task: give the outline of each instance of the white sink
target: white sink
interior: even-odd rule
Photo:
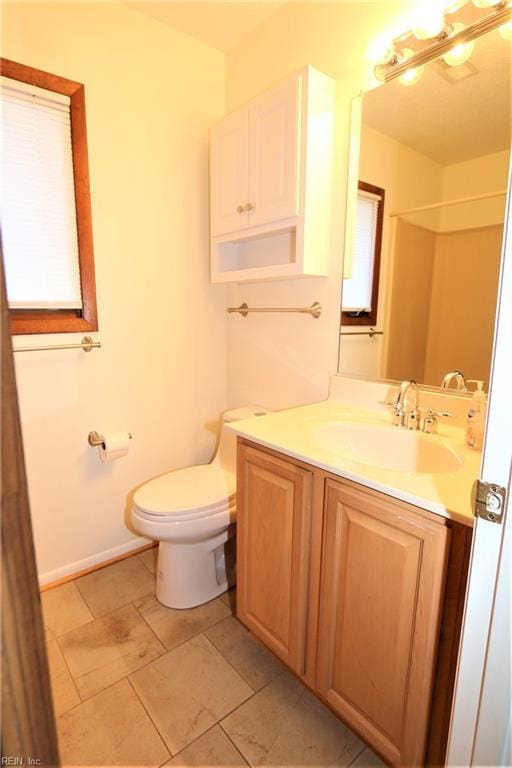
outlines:
[[[344,457],[350,460],[388,470],[429,474],[452,473],[460,469],[464,461],[455,450],[436,435],[430,435],[391,426],[357,422],[339,422],[335,421],[312,426],[309,438],[316,447]]]

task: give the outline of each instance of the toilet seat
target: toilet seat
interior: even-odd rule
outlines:
[[[134,496],[134,504],[139,514],[147,519],[162,522],[177,522],[208,517],[222,511],[231,509],[236,504],[236,479],[234,474],[222,468],[216,463],[204,465],[197,465],[170,472],[146,483],[137,490]]]

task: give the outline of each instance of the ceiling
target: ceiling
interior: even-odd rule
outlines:
[[[187,2],[133,2],[129,0],[129,5],[137,10],[191,35],[205,43],[222,51],[226,52],[236,45],[253,30],[259,26],[277,10],[285,4],[286,0],[277,0],[270,2],[198,2],[194,0]]]
[[[506,149],[510,146],[511,132],[511,45],[495,31],[475,41],[475,48],[467,66],[450,67],[438,60],[427,65],[420,81],[414,85],[406,87],[395,80],[366,94],[364,98],[363,121],[377,130],[390,136],[443,165],[453,164]]]

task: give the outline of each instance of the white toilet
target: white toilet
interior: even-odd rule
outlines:
[[[217,452],[211,463],[175,470],[146,483],[135,492],[131,518],[133,526],[139,534],[159,541],[156,587],[156,598],[166,606],[179,609],[190,608],[208,602],[227,590],[228,584],[226,553],[230,548],[228,542],[234,543],[236,515],[236,436],[223,425]],[[255,406],[248,406],[224,412],[223,421],[228,422],[265,414],[269,411]],[[229,586],[234,582],[232,574]]]

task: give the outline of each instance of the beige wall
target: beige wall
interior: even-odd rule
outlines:
[[[389,213],[437,202],[442,195],[443,169],[441,165],[390,137],[364,124],[361,130],[359,173],[361,179],[384,189],[386,194],[383,229],[381,260],[381,276],[379,288],[379,308],[376,326],[387,334],[383,337],[368,338],[363,336],[352,338],[342,337],[340,348],[340,371],[347,374],[355,374],[371,378],[379,378],[388,367],[383,357],[387,352],[386,347],[389,336],[388,326],[390,305],[386,298],[392,289],[391,238],[392,221],[389,217]],[[394,358],[390,368],[395,371],[399,360],[396,344],[390,353]],[[437,211],[428,218],[436,225],[439,216]],[[396,295],[400,294],[398,285],[393,287]]]
[[[460,369],[468,379],[483,380],[488,388],[492,349],[495,307],[498,283],[503,225],[446,233],[434,232],[398,219],[394,241],[394,269],[389,330],[389,346],[385,378],[398,380],[409,378],[439,387],[444,376],[449,370]]]
[[[328,376],[336,371],[339,335],[340,287],[342,262],[349,134],[350,103],[365,84],[368,73],[367,49],[371,40],[401,19],[410,2],[335,3],[288,3],[228,54],[226,62],[226,93],[228,110],[232,110],[305,64],[310,64],[336,79],[336,129],[332,249],[329,277],[235,286],[229,287],[230,303],[237,305],[243,301],[256,306],[306,306],[319,299],[323,308],[322,318],[316,320],[298,315],[262,315],[245,318],[229,317],[229,401],[234,405],[250,401],[277,408],[320,399],[327,395]]]
[[[468,161],[447,166],[444,171],[442,201],[458,200],[487,193],[506,192],[508,181],[510,150],[499,152],[474,158]],[[504,195],[442,208],[439,227],[444,231],[496,225],[503,224],[506,196]]]
[[[443,166],[368,126],[362,125],[361,140],[359,174],[361,178],[386,189],[386,202],[383,231],[378,326],[386,334],[382,337],[342,337],[339,363],[341,372],[371,378],[401,379],[408,376],[430,384],[440,384],[439,371],[450,359],[444,373],[455,365],[447,344],[441,354],[435,341],[431,341],[430,364],[425,369],[425,357],[427,332],[420,332],[431,313],[441,306],[437,299],[432,301],[424,283],[420,286],[419,275],[425,280],[431,272],[435,251],[428,255],[427,240],[435,249],[437,241],[424,232],[447,233],[466,230],[493,226],[503,221],[505,196],[407,215],[396,228],[398,250],[394,247],[391,213],[443,201],[507,189],[509,151],[479,157],[467,162]],[[474,346],[475,358],[465,355],[471,368],[485,372],[483,378],[488,378],[487,364],[474,362],[488,359],[492,339],[499,253],[493,240],[492,254],[489,258],[489,277],[485,278],[484,294],[489,303],[483,308],[486,316],[481,325],[487,336]],[[466,286],[468,279],[459,274],[459,283],[452,283],[452,300],[461,301],[461,314],[465,315],[466,296],[461,296],[459,288],[453,294],[453,285]],[[427,305],[421,311],[414,302],[427,300]],[[411,264],[417,265],[419,272],[416,283]],[[435,290],[440,291],[440,267],[436,267],[439,277]],[[495,286],[494,293],[488,290],[490,281]],[[456,278],[460,263],[451,277]],[[417,346],[412,341],[416,336]]]
[[[427,352],[425,366],[425,382],[440,385],[443,377],[449,370],[460,369],[467,378],[483,380],[488,390],[490,369],[503,230],[503,225],[437,235]]]
[[[391,290],[387,368],[385,374],[386,378],[397,380],[411,378],[419,382],[426,382],[425,373],[425,363],[427,347],[433,276],[436,248],[436,235],[431,231],[398,219],[396,223],[394,254],[394,268]]]
[[[128,495],[137,484],[172,467],[208,460],[215,444],[211,426],[226,404],[226,289],[208,285],[208,128],[224,111],[224,56],[194,39],[121,4],[99,3],[3,5],[2,56],[85,83],[99,315],[101,350],[28,353],[15,357],[39,572],[52,579],[128,547],[133,538],[124,521]],[[111,464],[101,464],[95,450],[87,446],[87,433],[93,429],[108,431],[125,427],[135,435],[128,457]],[[77,340],[76,334],[44,339],[48,342]],[[17,338],[17,345],[34,343],[33,337]]]

